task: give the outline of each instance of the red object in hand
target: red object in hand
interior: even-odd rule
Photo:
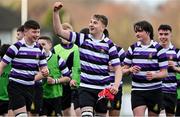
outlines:
[[[114,94],[111,93],[109,88],[105,88],[105,89],[98,93],[99,100],[103,98],[107,98],[108,100],[113,101],[114,99]]]

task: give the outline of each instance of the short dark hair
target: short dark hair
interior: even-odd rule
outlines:
[[[108,19],[105,15],[95,14],[94,13],[93,18],[94,18],[101,21],[105,26],[106,28],[108,24]]]
[[[48,43],[52,43],[52,41],[50,37],[46,36],[41,36],[37,39],[40,40],[38,39],[46,40]]]
[[[22,25],[17,28],[17,32],[24,32],[24,25]]]
[[[153,29],[152,25],[148,22],[144,20],[142,21],[140,21],[134,24],[134,31],[136,32],[145,30],[143,31],[145,31],[149,33],[150,33],[150,39],[153,39],[154,36]]]
[[[172,29],[170,25],[165,24],[161,24],[158,29],[158,31],[161,30],[170,30],[168,31],[172,32]]]
[[[25,22],[24,25],[24,29],[40,29],[40,27],[39,23],[34,20],[29,20]]]
[[[10,44],[3,44],[0,48],[0,57],[3,57],[5,54],[7,50],[10,46]]]

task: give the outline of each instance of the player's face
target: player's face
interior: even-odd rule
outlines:
[[[172,34],[169,30],[159,30],[158,33],[158,38],[160,42],[161,45],[168,45],[169,44],[171,40]]]
[[[40,39],[39,38],[38,42],[44,49],[47,53],[48,52],[51,50],[52,44],[47,42],[46,40]]]
[[[102,33],[104,31],[105,27],[100,20],[98,20],[94,18],[93,17],[90,21],[89,26],[89,33],[93,35],[95,34]]]
[[[149,38],[150,40],[149,35],[146,31],[140,29],[135,31],[135,35],[138,40],[139,41],[144,42],[148,40]]]
[[[18,39],[16,40],[20,40],[24,37],[24,33],[20,31],[18,31],[17,34],[16,38]]]
[[[32,43],[37,41],[40,35],[40,29],[29,29],[25,30],[25,35],[28,39],[28,40],[32,42]]]

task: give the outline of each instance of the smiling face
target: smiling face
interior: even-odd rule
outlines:
[[[168,46],[171,40],[172,34],[170,30],[162,30],[162,29],[158,31],[158,38],[160,42],[160,44],[164,47]]]
[[[98,20],[94,18],[93,17],[90,21],[89,26],[89,33],[93,35],[98,33],[101,32],[102,33],[104,31],[105,27],[100,20]]]
[[[102,34],[106,27],[107,27],[108,21],[107,17],[103,15],[95,14],[95,16],[94,14],[90,20],[89,27],[89,33],[93,35],[94,36],[95,35]]]
[[[27,40],[28,38],[29,43],[33,43],[37,41],[40,35],[40,29],[35,29],[29,28],[31,29],[25,29],[25,32],[24,33]]]

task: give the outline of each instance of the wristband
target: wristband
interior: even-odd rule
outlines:
[[[55,79],[55,84],[59,84],[60,83],[59,79]]]
[[[54,84],[56,84],[56,79],[53,80],[55,81]]]

